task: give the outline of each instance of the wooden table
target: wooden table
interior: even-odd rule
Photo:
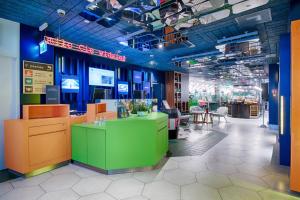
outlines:
[[[191,113],[193,116],[193,123],[197,123],[195,124],[199,123],[203,123],[204,119],[204,115],[203,117],[204,113],[205,115],[204,111],[194,111]],[[201,119],[200,120],[199,122],[199,115]]]
[[[213,123],[213,117],[212,113],[203,111],[194,111],[190,113],[193,115],[193,122],[197,124],[200,123]],[[200,121],[199,119],[200,116]]]

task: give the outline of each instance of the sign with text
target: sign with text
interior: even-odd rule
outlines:
[[[113,60],[124,62],[126,61],[126,57],[120,55],[105,51],[92,48],[85,45],[72,43],[64,40],[63,39],[48,37],[50,36],[44,36],[44,40],[46,44],[53,46],[71,50],[92,55],[101,57]]]
[[[54,72],[53,65],[51,64],[33,62],[24,60],[23,63],[23,94],[44,94],[46,93],[45,89],[47,84],[48,85],[53,85],[54,81]]]

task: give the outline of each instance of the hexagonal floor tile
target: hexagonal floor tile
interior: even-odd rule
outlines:
[[[133,173],[120,173],[122,174],[117,174],[107,175],[108,178],[112,180],[116,180],[130,178],[133,176]]]
[[[51,192],[45,194],[38,199],[40,200],[77,200],[79,197],[80,196],[76,194],[73,190],[69,189],[67,190],[63,190],[59,191]]]
[[[162,168],[162,170],[168,170],[177,169],[178,167],[178,162],[174,161],[175,160],[171,160],[169,159],[164,165]]]
[[[42,188],[49,192],[50,191],[62,190],[71,188],[73,185],[77,183],[80,179],[76,174],[72,173],[68,174],[64,174],[56,175],[51,177],[46,181],[41,184],[40,184]]]
[[[7,182],[2,182],[4,183],[0,183],[0,196],[12,190],[13,188],[11,184]]]
[[[197,183],[189,185],[187,185],[182,187],[181,195],[181,199],[184,200],[197,200],[201,199],[210,200],[221,200],[221,198],[217,190],[207,186]]]
[[[236,173],[237,171],[237,170],[233,165],[225,164],[218,162],[208,162],[207,165],[208,169],[211,171],[227,175],[230,174]]]
[[[146,185],[142,194],[150,199],[157,200],[179,200],[180,198],[180,190],[179,186],[169,183],[165,181],[155,181]]]
[[[81,168],[75,171],[75,175],[76,174],[80,177],[85,178],[93,176],[98,176],[102,175],[102,174],[93,170],[85,168],[81,167],[83,168]],[[103,176],[105,176],[104,173]]]
[[[259,194],[262,198],[264,200],[299,200],[299,197],[295,197],[287,194],[285,194],[271,190],[264,190],[266,191],[259,192]]]
[[[162,179],[162,176],[163,172],[159,170],[151,170],[153,171],[139,172],[135,172],[133,176],[135,178],[140,181],[145,182],[143,183],[148,183],[154,181],[154,180],[158,180]]]
[[[81,179],[79,182],[74,185],[72,189],[82,196],[91,194],[103,192],[108,186],[112,181],[110,179],[106,178],[103,176],[97,176],[93,177],[90,177]]]
[[[115,198],[114,198],[109,195],[105,193],[97,193],[99,194],[94,194],[86,196],[80,198],[79,200],[115,200]]]
[[[196,181],[195,173],[181,169],[176,169],[174,170],[170,170],[165,172],[164,175],[164,179],[167,180],[167,181],[177,185],[185,185],[193,183],[197,182]]]
[[[169,159],[177,162],[185,162],[192,159],[192,157],[190,156],[180,156],[178,157],[172,157]]]
[[[179,164],[179,167],[182,169],[194,172],[206,171],[207,169],[207,167],[204,161],[195,160],[191,160],[189,161],[183,162]]]
[[[226,175],[220,174],[213,172],[208,171],[204,171],[204,172],[197,173],[197,181],[202,184],[211,187],[216,188],[220,188],[228,186],[231,186],[232,184],[228,177]]]
[[[272,172],[268,170],[263,167],[256,166],[256,165],[243,164],[241,165],[236,166],[239,172],[244,173],[255,176],[260,177],[261,177],[272,174]]]
[[[233,186],[229,187],[223,188],[219,190],[222,198],[224,200],[261,200],[260,196],[255,192],[247,189],[236,186]]]
[[[2,196],[1,195],[1,200],[30,200],[37,199],[44,194],[43,190],[39,187],[35,186],[36,187],[31,187],[19,188],[12,190],[11,191],[7,193]]]
[[[52,174],[56,175],[63,174],[72,173],[76,171],[76,170],[80,167],[72,164],[69,164],[58,168],[51,171]]]
[[[141,196],[134,196],[136,197],[132,197],[124,199],[122,200],[148,200],[148,198]]]
[[[236,157],[228,156],[217,156],[216,159],[218,161],[225,164],[238,165],[243,164],[241,163],[245,162],[240,159]]]
[[[140,195],[143,189],[144,185],[145,184],[133,178],[129,178],[127,179],[122,179],[115,181],[110,185],[106,191],[106,192],[119,199],[122,199],[131,197],[135,196]]]
[[[236,173],[229,176],[230,179],[233,183],[235,185],[246,188],[252,190],[256,191],[260,191],[268,188],[269,186],[261,179],[255,176],[254,176],[247,174],[240,173]]]
[[[19,178],[11,181],[11,183],[15,188],[24,187],[37,186],[42,183],[49,179],[49,178],[53,176],[51,173],[45,173],[33,177],[27,178]]]

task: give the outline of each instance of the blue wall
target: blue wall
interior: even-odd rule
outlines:
[[[37,29],[33,27],[22,24],[20,26],[20,82],[20,88],[22,92],[23,90],[23,60],[25,60],[44,63],[54,64],[54,48],[48,46],[48,51],[41,55],[39,53],[39,42],[43,40],[43,36],[41,32]],[[39,104],[44,102],[45,100],[45,95],[33,94],[23,94],[21,91],[20,97],[21,107],[23,103],[24,104]],[[53,35],[50,33],[48,33],[49,36]]]
[[[143,78],[146,82],[151,73],[154,78],[155,82],[161,85],[162,90],[164,90],[164,72],[152,69],[143,68],[125,63],[94,56],[60,48],[55,48],[48,45],[47,53],[39,54],[39,42],[43,40],[43,33],[36,28],[21,24],[20,31],[20,68],[22,72],[23,60],[53,64],[55,67],[54,81],[55,85],[61,85],[61,75],[76,75],[79,77],[80,85],[80,89],[79,93],[61,93],[61,103],[70,104],[72,110],[86,111],[86,105],[90,100],[95,86],[88,86],[88,68],[93,67],[111,70],[115,71],[115,87],[111,88],[107,87],[99,87],[101,88],[112,89],[112,98],[118,99],[119,98],[132,98],[132,94],[133,90],[142,90],[142,84],[136,84],[132,83],[132,71],[135,70],[143,72]],[[20,94],[21,104],[36,104],[45,103],[45,95],[37,95],[29,94],[31,95]],[[117,92],[117,80],[129,82],[129,94],[126,96],[120,96]],[[21,73],[20,78],[21,82],[20,84],[22,89],[23,86],[23,76]],[[60,65],[62,57],[63,58],[64,69]],[[151,94],[147,95],[147,98],[152,98],[152,88],[151,90]],[[54,36],[50,33],[47,33],[48,36]],[[164,95],[160,97],[164,99]]]
[[[290,47],[291,49],[290,40],[290,34],[284,34],[286,35],[281,35],[280,40],[280,52],[279,85],[279,96],[283,96],[284,98],[284,113],[283,111],[284,117],[283,134],[279,134],[280,154],[280,164],[289,166],[290,164],[290,148],[291,144],[290,127],[290,107],[291,85],[291,81],[290,83],[291,75],[291,56]]]
[[[126,63],[118,62],[94,56],[64,49],[59,48],[55,48],[55,84],[60,86],[61,82],[61,75],[76,75],[79,77],[80,87],[79,93],[61,93],[61,99],[62,103],[67,103],[71,105],[71,110],[86,111],[86,104],[92,100],[92,94],[95,86],[89,86],[88,81],[89,66],[90,67],[105,69],[115,71],[115,87],[107,87],[97,86],[97,88],[112,89],[112,99],[127,98],[132,98],[132,94],[133,90],[142,90],[142,84],[136,84],[132,82],[132,71],[135,70],[140,71],[144,74],[143,78],[146,82],[150,78],[152,72],[154,79],[159,84],[164,85],[164,72],[130,65]],[[125,96],[119,96],[117,90],[117,84],[118,80],[123,81],[127,81],[129,84],[129,94]],[[63,64],[57,64],[62,62],[64,59],[63,63],[64,67],[60,66]],[[146,97],[148,98],[152,98],[151,94]]]
[[[279,66],[276,64],[272,64],[270,65],[269,66],[269,124],[271,129],[273,125],[274,126],[277,126],[278,124],[278,92],[276,96],[273,96],[272,92],[273,90],[277,90],[278,91],[279,72]]]

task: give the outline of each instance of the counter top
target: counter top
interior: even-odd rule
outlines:
[[[159,112],[154,112],[150,113],[146,116],[137,116],[136,114],[132,114],[127,118],[122,118],[105,121],[103,125],[100,125],[92,123],[89,123],[75,124],[71,126],[80,127],[89,128],[104,129],[106,128],[106,124],[108,123],[112,123],[128,121],[151,121],[151,120],[155,121],[162,118],[166,118],[167,116],[167,114]]]

